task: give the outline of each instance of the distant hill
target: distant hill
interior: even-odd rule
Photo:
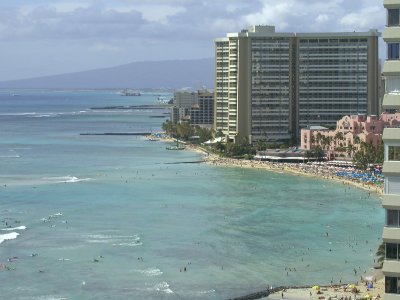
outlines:
[[[135,89],[158,88],[168,88],[173,89],[185,87],[199,88],[205,86],[212,89],[214,85],[214,61],[212,57],[206,59],[184,60],[156,61],[148,62],[137,62],[108,68],[49,76],[0,82],[0,88],[38,88],[61,89],[93,89],[116,88],[131,88]]]

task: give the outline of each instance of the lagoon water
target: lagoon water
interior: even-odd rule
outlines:
[[[165,151],[166,143],[149,141],[139,136],[86,136],[79,133],[129,132],[158,131],[164,118],[150,118],[164,111],[127,109],[119,110],[89,109],[93,107],[124,105],[157,104],[157,94],[145,94],[139,97],[121,97],[114,91],[24,91],[0,91],[0,229],[0,294],[3,299],[227,299],[279,285],[328,284],[332,281],[353,282],[373,265],[374,254],[380,242],[384,216],[378,197],[358,189],[327,181],[266,171],[183,163],[201,160],[200,154],[187,151]]]

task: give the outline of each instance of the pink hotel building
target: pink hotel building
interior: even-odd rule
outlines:
[[[373,115],[369,116],[361,115],[357,115],[345,116],[337,122],[336,129],[332,130],[321,126],[311,126],[301,130],[301,149],[308,150],[317,145],[324,146],[321,137],[330,137],[329,149],[333,149],[338,147],[347,148],[350,144],[357,150],[359,147],[361,142],[371,143],[376,146],[382,141],[382,135],[384,127],[400,127],[400,112],[392,114],[386,113],[382,113],[380,117]],[[339,154],[346,157],[352,156],[346,151],[343,151]],[[330,150],[329,156],[340,153],[335,153]]]

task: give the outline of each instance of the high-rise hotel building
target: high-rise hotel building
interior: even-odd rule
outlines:
[[[383,204],[386,214],[386,218],[382,236],[385,247],[385,258],[383,266],[383,273],[385,277],[385,294],[384,299],[389,300],[400,299],[400,128],[385,128],[383,133],[384,149],[384,159],[383,172],[385,176],[385,184],[383,200]],[[400,111],[400,0],[384,0],[384,6],[387,10],[387,20],[383,35],[384,40],[387,45],[387,57],[383,67],[383,75],[385,78],[385,93],[382,106],[383,110]]]
[[[378,84],[379,80],[378,59],[378,33],[375,29],[368,32],[336,33],[277,33],[274,26],[253,26],[249,29],[236,33],[228,33],[226,37],[215,39],[215,106],[214,129],[220,130],[232,140],[245,137],[251,142],[258,140],[280,141],[298,138],[300,128],[312,125],[335,125],[337,120],[345,115],[364,114],[377,114],[379,107]]]

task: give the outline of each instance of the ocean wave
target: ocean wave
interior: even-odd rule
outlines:
[[[20,158],[21,156],[17,154],[13,155],[0,155],[0,158]]]
[[[62,112],[32,112],[12,113],[0,113],[0,116],[18,116],[34,118],[49,117],[56,117],[64,115],[77,115],[86,113],[89,111],[84,110],[82,111]]]
[[[166,282],[164,281],[160,283],[155,285],[151,290],[154,290],[159,292],[163,292],[169,294],[175,293],[170,289],[170,285]]]
[[[20,155],[17,153],[16,149],[7,149],[7,150],[0,152],[0,158],[20,158]]]
[[[35,112],[25,112],[23,113],[0,113],[0,116],[26,116],[38,114]]]
[[[199,295],[210,294],[215,293],[215,290],[213,289],[209,290],[203,291],[198,291],[197,294]]]
[[[57,117],[58,114],[38,114],[36,115],[35,115],[29,117],[35,118],[50,117]]]
[[[94,179],[90,178],[80,178],[73,176],[71,176],[67,175],[69,176],[55,177],[43,177],[42,179],[52,183],[74,183],[84,181],[89,181]]]
[[[111,235],[95,234],[91,234],[93,235],[88,235],[86,236],[88,244],[89,243],[110,244],[113,246],[127,246],[131,247],[138,246],[142,245],[142,242],[140,240],[140,236],[136,235]]]
[[[156,268],[150,268],[143,270],[139,270],[139,272],[149,277],[153,277],[162,275],[163,273],[160,269]]]
[[[1,229],[2,231],[6,231],[21,230],[26,230],[26,226],[18,226],[20,227],[8,228]]]
[[[12,240],[17,238],[20,234],[16,232],[11,232],[11,233],[0,235],[0,244],[7,240]]]
[[[68,300],[68,298],[62,296],[52,295],[43,295],[45,296],[40,296],[36,298],[33,299],[40,300]]]
[[[121,239],[119,238],[125,239],[129,239],[133,238],[137,240],[138,240],[141,238],[137,235],[113,235],[95,234],[90,234],[92,235],[87,235],[88,238],[101,239]]]
[[[142,242],[134,241],[136,242],[128,242],[118,243],[114,243],[111,245],[116,246],[129,246],[131,247],[138,246],[142,245]]]
[[[122,109],[110,110],[106,110],[100,109],[102,110],[91,110],[92,113],[98,113],[103,114],[107,113],[108,114],[118,114],[127,113],[131,113],[134,111],[131,109]]]

